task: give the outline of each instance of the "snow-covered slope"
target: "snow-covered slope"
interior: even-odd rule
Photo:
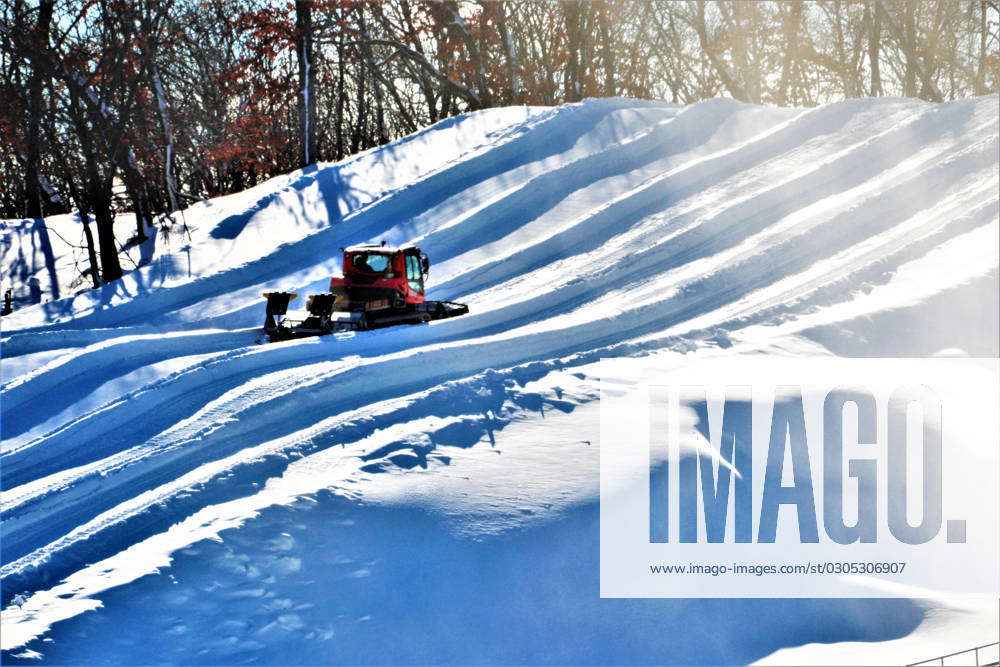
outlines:
[[[687,107],[614,98],[551,109],[498,109],[451,119],[406,139],[340,163],[315,166],[185,211],[191,235],[146,250],[149,263],[111,286],[20,309],[3,320],[2,567],[5,659],[30,661],[35,652],[54,662],[430,662],[749,662],[802,643],[898,639],[921,625],[933,603],[898,601],[735,601],[598,600],[596,582],[596,389],[591,365],[604,356],[736,354],[767,350],[796,354],[929,355],[951,347],[973,354],[997,355],[998,175],[998,97],[933,105],[907,100],[853,100],[808,110],[759,108],[720,98]],[[320,292],[339,267],[340,246],[381,240],[419,244],[432,259],[430,296],[468,302],[470,315],[425,325],[257,346],[265,289]],[[752,630],[737,619],[748,613],[760,620]]]

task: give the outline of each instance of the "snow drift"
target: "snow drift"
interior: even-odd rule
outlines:
[[[997,355],[998,177],[998,97],[933,104],[894,99],[852,100],[808,110],[759,108],[720,98],[686,107],[613,98],[550,109],[500,108],[450,119],[400,141],[336,164],[320,164],[185,211],[192,236],[152,239],[135,259],[142,266],[112,285],[70,296],[59,242],[35,243],[38,221],[5,222],[3,275],[22,281],[36,274],[50,299],[3,318],[2,567],[5,661],[262,662],[750,662],[792,645],[897,639],[948,616],[948,603],[929,601],[689,601],[596,599],[596,389],[590,366],[601,357],[756,353],[924,356],[945,351]],[[419,244],[431,258],[429,298],[468,302],[470,315],[426,325],[257,346],[265,290],[319,292],[339,269],[340,246],[381,241]],[[909,654],[897,641],[883,659],[893,664],[965,648],[954,633]],[[976,609],[973,622],[959,609],[971,646],[996,622],[996,609]],[[45,223],[72,240],[77,222],[65,215]]]

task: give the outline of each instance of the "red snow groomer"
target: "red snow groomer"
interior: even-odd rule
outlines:
[[[287,292],[270,292],[263,294],[267,300],[264,330],[270,341],[275,341],[340,332],[374,329],[401,324],[419,324],[469,313],[467,305],[444,301],[429,301],[425,299],[425,282],[429,268],[429,258],[417,247],[390,248],[383,241],[381,245],[367,244],[343,248],[343,277],[331,277],[329,292],[308,296],[305,311],[289,311],[288,305],[298,294]]]

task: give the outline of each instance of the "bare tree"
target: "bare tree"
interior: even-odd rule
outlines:
[[[135,214],[135,242],[143,241],[157,215],[182,209],[186,203],[251,186],[263,179],[325,159],[339,159],[455,114],[506,104],[554,105],[600,95],[664,99],[685,104],[721,95],[752,103],[807,106],[863,95],[914,96],[930,101],[997,93],[1000,80],[1000,9],[996,0],[598,0],[377,0],[325,1],[213,0],[207,2],[84,0],[8,0],[0,5],[0,181],[0,217],[37,216],[80,209],[86,237],[93,226],[91,274],[109,281],[121,273],[113,230],[116,214]]]

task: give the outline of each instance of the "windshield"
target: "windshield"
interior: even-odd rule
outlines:
[[[387,270],[390,265],[390,258],[388,255],[373,253],[354,253],[351,260],[353,268],[366,273],[381,273]]]

